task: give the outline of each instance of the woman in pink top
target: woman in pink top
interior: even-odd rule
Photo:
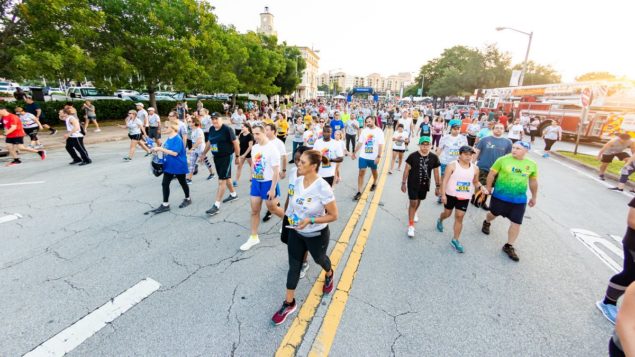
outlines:
[[[451,245],[455,248],[457,252],[463,253],[464,249],[459,240],[462,229],[462,222],[470,200],[476,189],[483,188],[478,179],[479,171],[477,166],[472,163],[472,157],[475,152],[473,148],[469,146],[462,146],[459,150],[459,156],[458,160],[452,162],[447,165],[442,182],[441,189],[442,194],[441,199],[444,205],[444,211],[441,213],[436,225],[438,232],[443,232],[443,220],[451,216],[453,210],[455,210],[454,237],[451,241]]]
[[[444,122],[441,116],[437,116],[433,123],[432,124],[432,144],[435,148],[439,146],[441,135],[442,137],[444,126]]]

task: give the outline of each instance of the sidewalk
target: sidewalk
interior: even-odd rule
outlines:
[[[114,126],[105,126],[107,125],[100,126],[102,132],[94,133],[95,127],[91,125],[89,128],[84,140],[85,145],[97,144],[99,143],[117,141],[127,139],[127,130]],[[65,147],[64,135],[66,131],[58,127],[58,133],[50,136],[47,130],[42,131],[38,134],[40,141],[44,146],[46,150],[56,149]],[[28,138],[24,140],[26,144],[29,142]]]

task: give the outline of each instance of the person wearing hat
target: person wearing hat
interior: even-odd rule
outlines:
[[[148,121],[148,113],[144,108],[144,104],[139,102],[135,104],[137,112],[137,119],[139,119],[143,124],[144,128],[146,128],[146,131],[149,126]]]
[[[462,146],[468,145],[467,140],[464,135],[460,135],[460,124],[454,124],[450,130],[450,134],[447,134],[442,137],[437,148],[436,153],[439,157],[441,165],[441,175],[444,175],[445,168],[449,163],[458,159],[459,153],[459,148]],[[441,197],[439,197],[438,203],[441,203]]]
[[[486,194],[492,193],[490,207],[482,226],[482,233],[489,235],[491,223],[496,217],[501,216],[508,218],[511,222],[508,232],[508,242],[501,248],[512,260],[518,262],[519,258],[513,245],[518,237],[527,204],[531,207],[535,206],[537,197],[538,185],[538,175],[537,164],[532,160],[525,157],[530,148],[530,143],[522,141],[513,144],[511,154],[500,157],[492,166],[487,177],[486,188],[482,190]],[[527,192],[528,186],[531,193],[531,198],[527,199]]]
[[[154,140],[160,146],[162,145],[161,138],[161,120],[158,114],[155,113],[155,109],[152,107],[148,107],[148,115],[147,119],[148,123],[147,131],[148,137]]]
[[[447,165],[441,186],[441,198],[444,205],[444,210],[437,221],[436,227],[439,232],[443,232],[443,220],[450,217],[453,210],[455,211],[454,232],[453,238],[450,243],[456,251],[460,253],[464,253],[464,249],[459,241],[463,223],[463,218],[468,207],[471,197],[475,191],[483,187],[478,180],[478,167],[472,163],[472,156],[475,152],[473,148],[469,146],[463,146],[459,148],[459,158]]]
[[[401,187],[401,191],[408,194],[409,203],[408,210],[408,222],[407,235],[412,238],[415,234],[415,229],[414,225],[418,220],[417,211],[420,205],[421,201],[425,199],[429,190],[432,176],[434,173],[435,189],[435,195],[439,197],[440,191],[440,178],[439,169],[440,163],[439,158],[435,154],[431,152],[431,138],[427,136],[419,137],[419,149],[408,156],[402,179]]]

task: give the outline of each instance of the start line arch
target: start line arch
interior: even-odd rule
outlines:
[[[354,94],[361,93],[366,93],[373,96],[373,100],[378,103],[379,94],[375,92],[373,88],[371,87],[357,87],[359,88],[354,88],[350,91],[348,92],[347,97],[347,102],[351,102],[352,101],[352,97]]]

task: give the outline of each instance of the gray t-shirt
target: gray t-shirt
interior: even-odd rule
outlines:
[[[494,162],[501,156],[511,153],[512,148],[512,144],[509,139],[501,137],[487,136],[479,141],[476,146],[479,151],[479,158],[477,164],[480,170],[489,171]]]

